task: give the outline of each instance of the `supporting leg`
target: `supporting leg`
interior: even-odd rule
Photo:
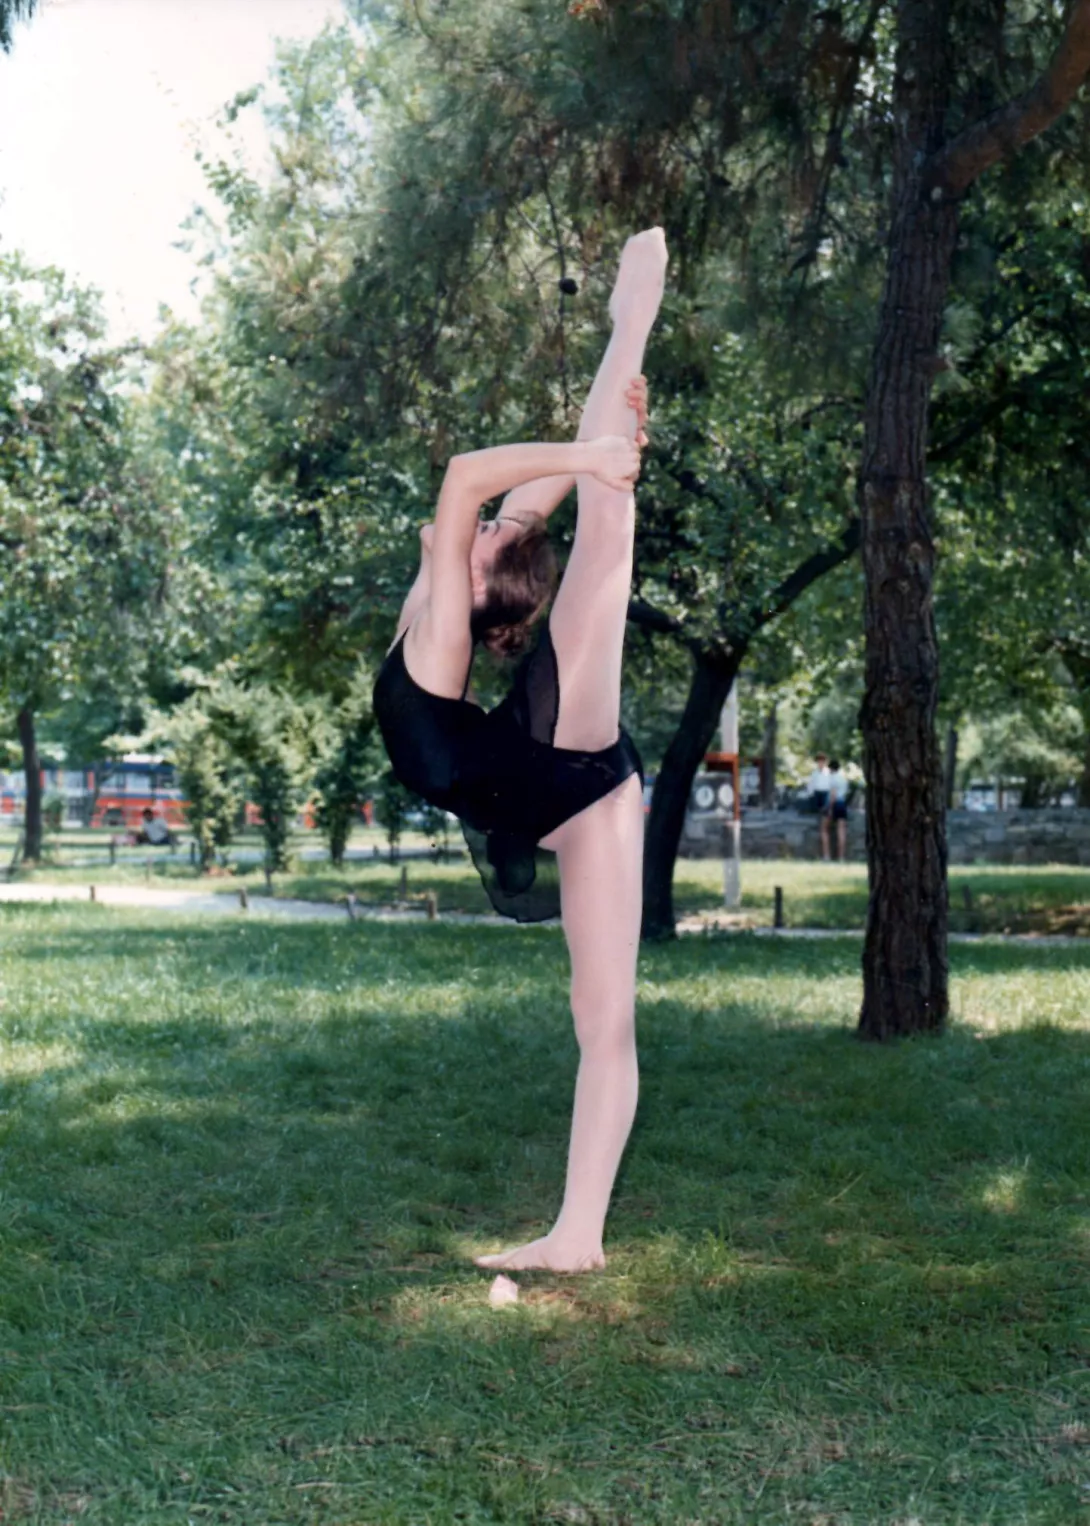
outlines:
[[[555,833],[560,871],[563,925],[571,959],[571,1002],[580,1052],[564,1200],[557,1222],[545,1237],[513,1250],[479,1258],[477,1264],[490,1269],[542,1268],[569,1273],[603,1267],[602,1235],[612,1187],[634,1117],[638,1091],[638,1069],[635,1039],[635,985],[642,902],[643,803],[639,779],[633,775],[616,790],[566,823]]]

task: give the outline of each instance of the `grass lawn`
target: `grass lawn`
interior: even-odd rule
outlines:
[[[1090,1361],[1088,1352],[1090,949],[975,946],[954,949],[954,1022],[946,1038],[877,1049],[854,1041],[858,944],[700,938],[646,950],[641,960],[642,1105],[611,1218],[608,1271],[578,1280],[522,1275],[519,1307],[492,1311],[470,1253],[538,1232],[558,1204],[574,1068],[561,938],[555,930],[196,920],[63,906],[0,908],[0,1418],[0,1520],[48,1523],[443,1526],[447,1523],[802,1523],[806,1526],[935,1526],[1080,1522],[1090,1512]]]

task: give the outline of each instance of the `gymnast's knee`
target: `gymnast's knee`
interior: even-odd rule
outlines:
[[[632,996],[572,985],[571,1004],[576,1037],[582,1054],[597,1056],[627,1056],[635,1045],[635,1008]]]

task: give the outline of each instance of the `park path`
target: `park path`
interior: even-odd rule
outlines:
[[[214,892],[135,885],[99,885],[39,882],[0,884],[0,901],[22,903],[90,902],[108,906],[197,914],[234,915],[247,914],[299,920],[344,922],[349,919],[347,904],[255,895],[247,891],[244,905],[239,891]],[[424,910],[389,907],[372,907],[358,904],[353,908],[352,919],[398,922],[418,922],[424,919]],[[490,924],[506,921],[496,916],[449,912],[443,913],[440,920],[451,923]]]
[[[192,914],[252,915],[301,921],[345,922],[350,919],[347,904],[247,894],[245,907],[237,891],[213,892],[134,885],[96,885],[66,883],[18,882],[0,885],[0,902],[39,903],[94,901],[100,905]],[[678,919],[678,932],[694,936],[707,932],[745,934],[767,938],[823,940],[842,938],[862,939],[862,929],[780,928],[750,925],[727,912]],[[950,943],[1002,942],[1047,947],[1090,948],[1090,939],[1075,935],[972,933],[950,933]],[[392,923],[420,923],[425,920],[425,909],[355,905],[350,920]],[[435,920],[448,925],[527,926],[559,927],[559,920],[534,924],[520,924],[494,914],[475,914],[449,911],[439,913]]]

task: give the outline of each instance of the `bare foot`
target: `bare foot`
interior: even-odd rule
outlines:
[[[553,1243],[549,1235],[505,1252],[473,1258],[476,1265],[486,1270],[526,1270],[539,1269],[562,1273],[575,1273],[599,1270],[605,1267],[605,1257],[601,1250],[579,1251]]]
[[[610,299],[609,311],[614,323],[625,321],[645,326],[650,330],[662,299],[668,257],[664,232],[656,226],[630,237],[624,247],[613,292]]]

